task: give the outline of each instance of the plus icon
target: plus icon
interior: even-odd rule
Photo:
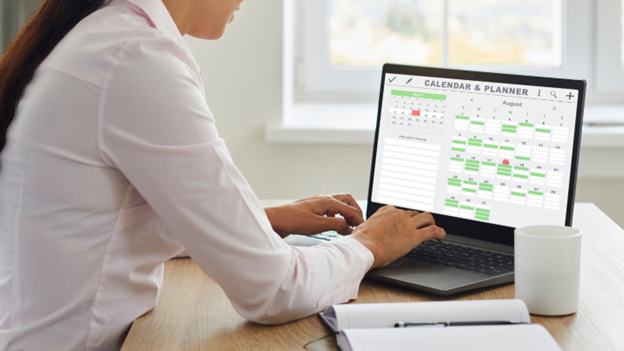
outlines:
[[[569,99],[570,101],[571,99],[572,98],[575,96],[571,94],[573,93],[568,93],[570,94],[566,95]]]

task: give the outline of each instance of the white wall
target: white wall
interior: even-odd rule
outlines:
[[[296,199],[323,193],[348,192],[361,199],[366,197],[369,183],[372,146],[284,145],[267,144],[264,140],[264,131],[267,123],[280,121],[282,117],[282,0],[245,1],[235,20],[229,27],[224,37],[218,41],[210,42],[186,38],[206,78],[205,84],[207,100],[216,118],[219,131],[225,140],[236,163],[260,199]],[[578,183],[577,200],[595,203],[624,227],[624,208],[620,199],[624,199],[624,179],[604,179],[582,178]],[[583,153],[581,159],[593,159],[598,150]],[[624,162],[624,152],[615,152],[614,156]]]
[[[13,0],[0,0],[0,50],[4,51],[9,46],[12,41],[12,39],[40,5],[41,0],[21,0],[17,1]]]

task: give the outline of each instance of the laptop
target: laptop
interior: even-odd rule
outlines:
[[[372,270],[366,275],[368,279],[441,296],[446,296],[513,281],[514,228],[532,225],[571,225],[572,221],[586,87],[586,81],[387,64],[383,67],[366,214],[370,218],[381,206],[390,205],[403,209],[430,212],[435,218],[436,224],[447,231],[445,242],[430,241],[423,243],[406,255],[384,268]],[[285,240],[294,245],[313,245],[340,237],[335,233],[322,233],[314,237],[290,236]]]

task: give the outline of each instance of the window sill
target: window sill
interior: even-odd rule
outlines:
[[[374,140],[374,131],[377,114],[377,104],[359,104],[337,103],[332,104],[306,103],[293,105],[286,111],[282,124],[267,125],[265,139],[268,143],[289,144],[326,144],[361,145],[372,145]]]
[[[377,104],[309,104],[294,104],[285,115],[283,123],[267,125],[265,133],[265,142],[275,144],[324,144],[347,145],[372,145],[374,141],[375,124],[377,115]],[[581,148],[602,149],[624,149],[624,126],[594,126],[584,125]],[[624,124],[624,105],[587,105],[585,112],[584,122],[599,122]]]

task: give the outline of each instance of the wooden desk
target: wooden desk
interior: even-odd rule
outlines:
[[[314,316],[279,326],[265,326],[246,321],[235,312],[221,289],[199,269],[191,259],[180,259],[167,262],[162,292],[157,307],[134,322],[122,350],[300,350],[305,343],[327,334],[329,330]],[[576,314],[564,317],[531,317],[533,323],[542,324],[553,336],[564,350],[624,350],[624,231],[620,228],[593,204],[577,204],[573,225],[583,231],[582,266],[579,310]],[[448,298],[442,298],[364,280],[361,285],[357,300],[350,303],[399,302],[440,300],[503,299],[514,297],[513,285],[485,289]],[[309,347],[318,350],[335,350],[335,338],[328,338]]]

